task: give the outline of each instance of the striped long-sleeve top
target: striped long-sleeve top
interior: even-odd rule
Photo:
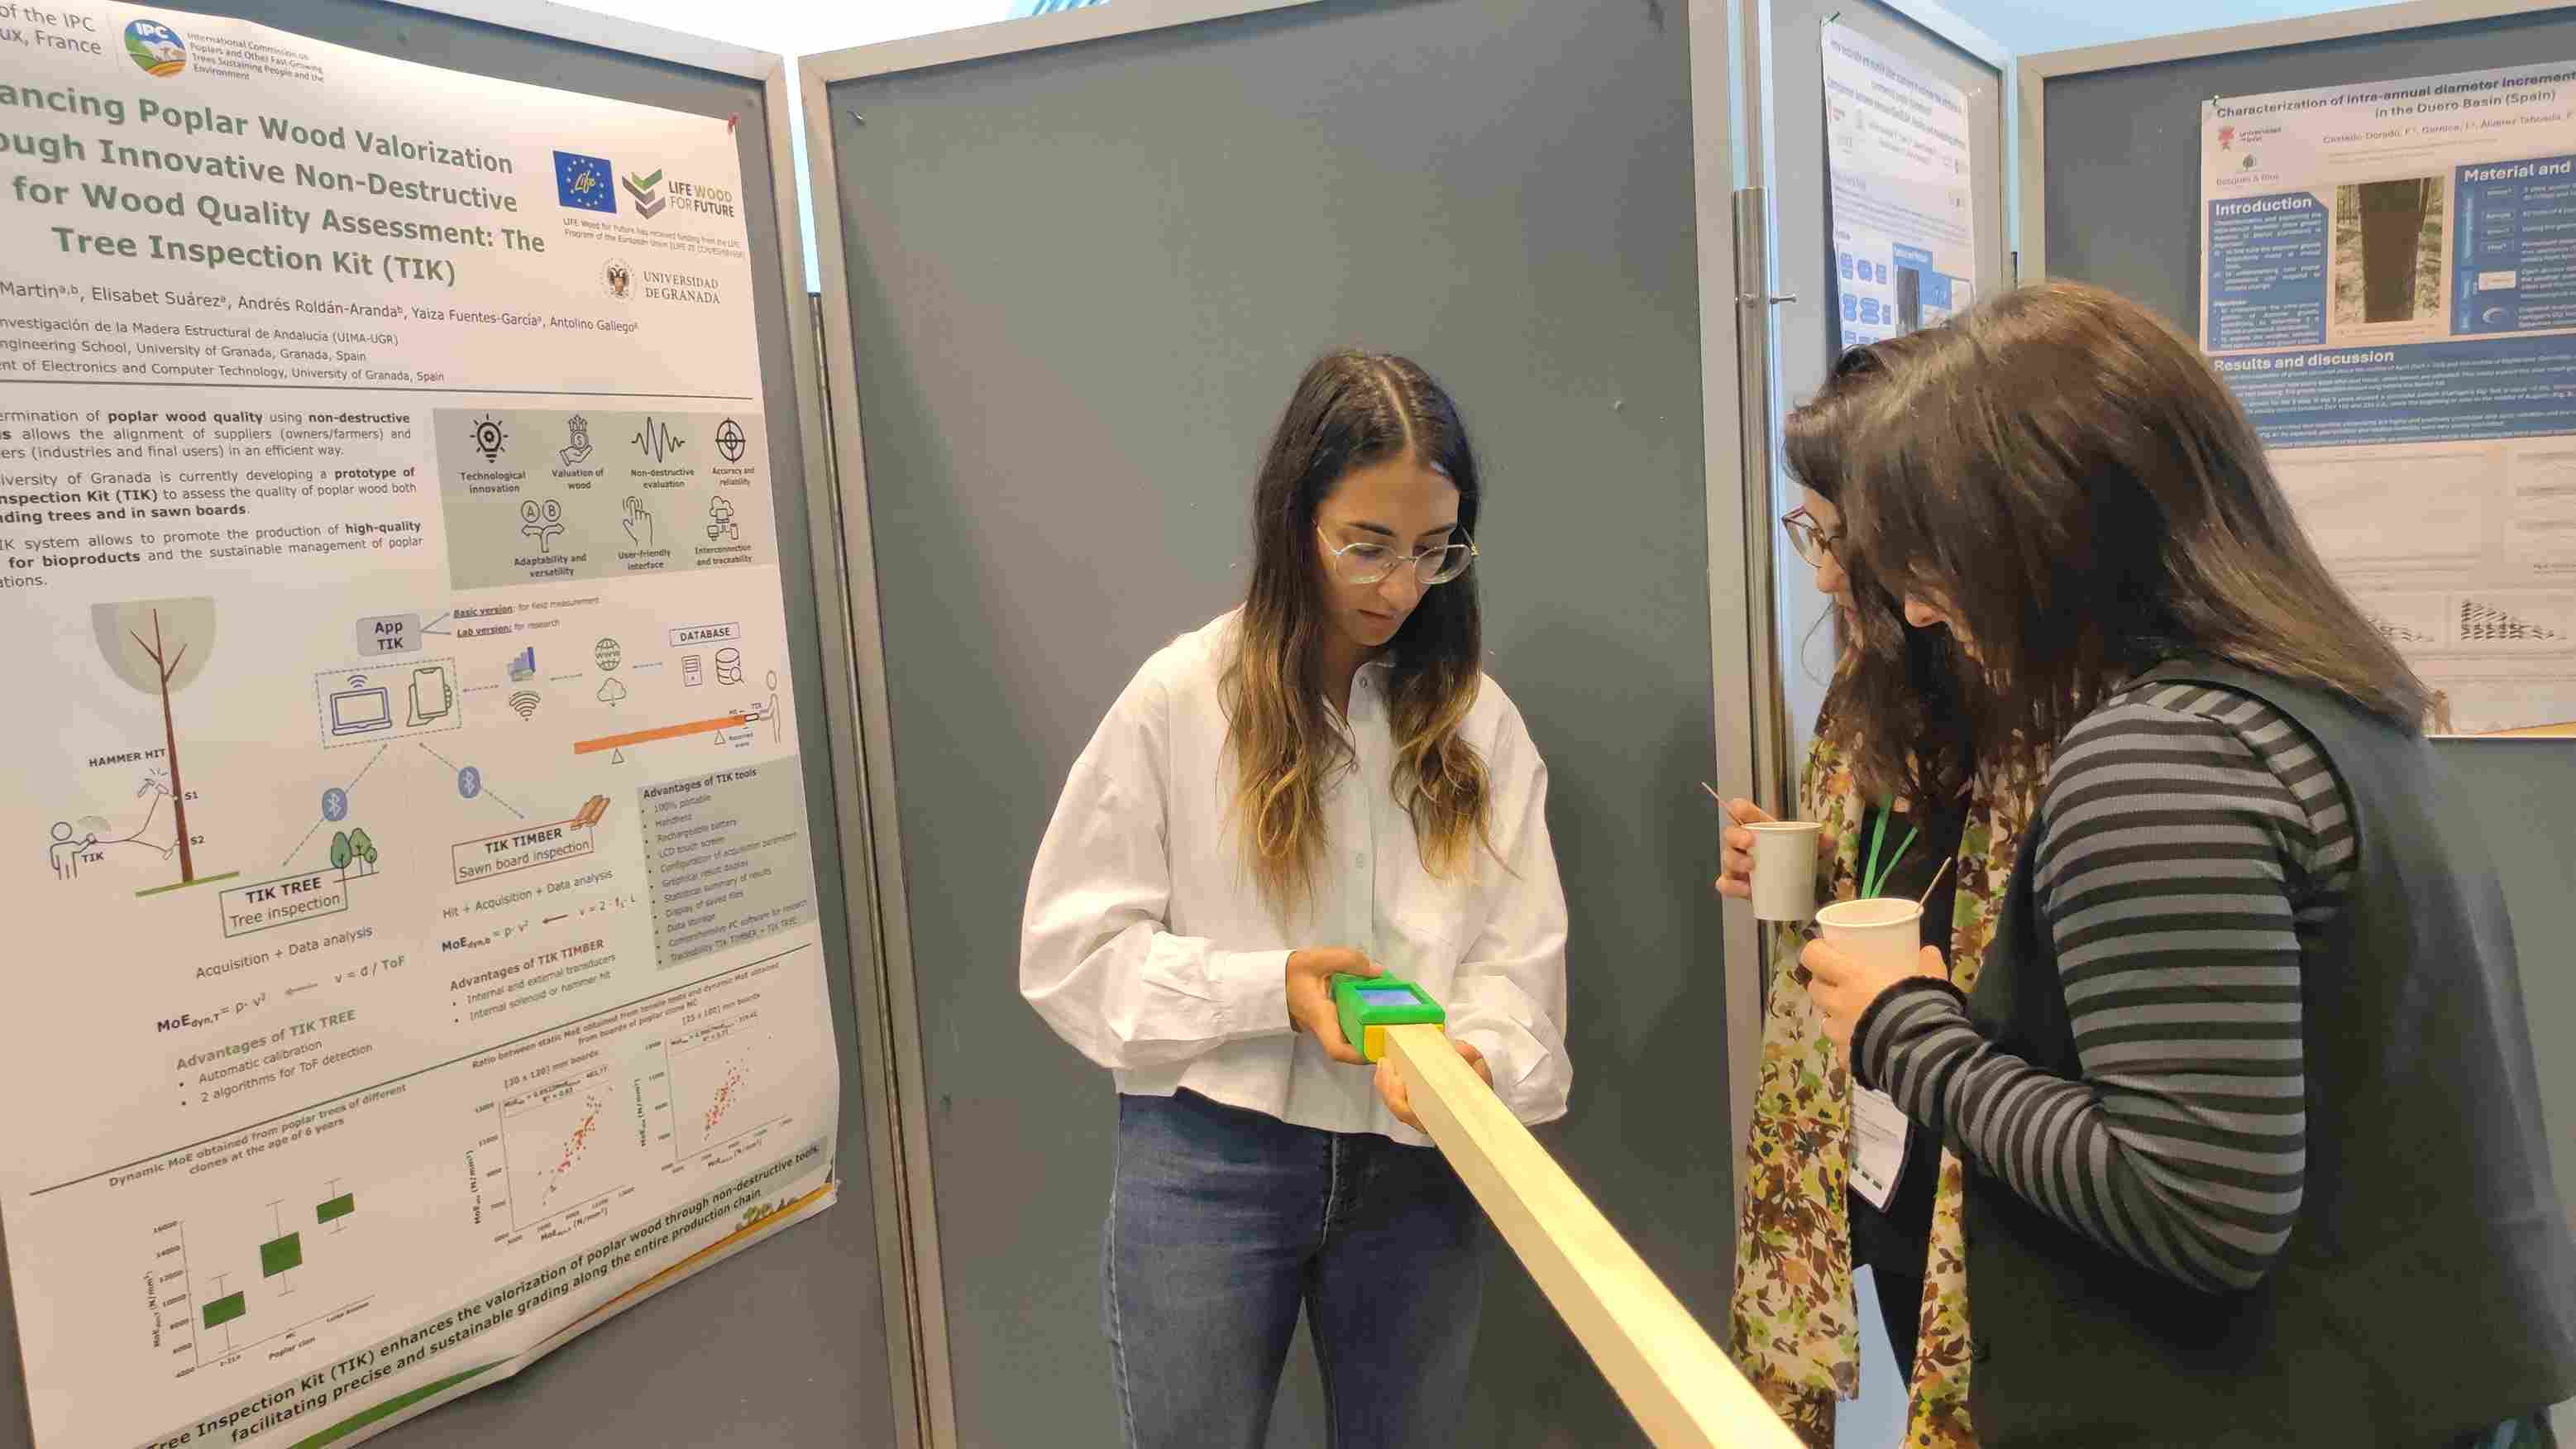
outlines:
[[[2237,692],[2151,681],[2112,698],[2067,734],[2038,807],[2043,843],[2031,866],[2037,918],[2053,939],[2082,1077],[2070,1081],[1995,1049],[1972,1024],[1955,989],[1927,977],[1890,990],[1857,1023],[1854,1070],[1966,1158],[2078,1232],[2160,1273],[2208,1291],[2242,1290],[2259,1282],[2286,1241],[2301,1203],[2305,1161],[2301,946],[2333,923],[2350,878],[2356,843],[2345,792],[2327,760],[2299,728],[2267,705]]]

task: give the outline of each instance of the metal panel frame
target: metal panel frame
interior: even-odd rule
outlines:
[[[1747,297],[1768,297],[1768,277],[1742,274],[1737,235],[1738,193],[1749,145],[1758,145],[1761,111],[1753,35],[1738,19],[1757,8],[1743,0],[1691,0],[1688,7],[1700,348],[1709,622],[1712,653],[1712,763],[1721,793],[1752,798],[1759,778],[1754,684],[1764,655],[1756,627],[1770,615],[1766,596],[1755,589],[1751,550],[1770,546],[1768,528],[1748,533],[1743,490],[1749,468],[1768,465],[1752,457],[1744,421],[1744,353],[1748,331],[1768,351],[1767,301],[1747,311]],[[1743,1159],[1758,1072],[1763,964],[1762,934],[1747,912],[1729,911],[1721,940],[1728,1070],[1727,1115],[1732,1206],[1728,1230],[1740,1219],[1744,1185]]]
[[[1732,59],[1732,74],[1694,64],[1693,95],[1701,274],[1703,404],[1708,496],[1713,692],[1718,777],[1722,794],[1781,805],[1794,780],[1785,752],[1777,619],[1772,599],[1777,560],[1769,509],[1772,454],[1768,416],[1777,366],[1772,326],[1776,279],[1769,254],[1768,5],[1751,0],[1693,0],[1693,46],[1724,44]],[[1732,1208],[1727,1231],[1742,1219],[1747,1149],[1756,1093],[1771,935],[1745,910],[1730,910],[1723,936]],[[1709,94],[1725,98],[1720,105],[1701,104]]]
[[[951,1449],[956,1425],[930,1156],[914,959],[910,940],[864,445],[863,402],[854,376],[827,389],[827,418],[839,474],[837,498],[858,677],[864,777],[860,782],[875,869],[869,901],[882,950],[883,1015],[891,1045],[892,1120],[885,1121],[896,1145],[896,1205],[880,1204],[880,1239],[901,1212],[899,1261],[912,1311],[888,1317],[910,1329],[912,1359],[897,1365],[898,1388],[911,1387],[923,1434],[903,1442]],[[1740,284],[1733,248],[1733,196],[1742,168],[1736,129],[1759,120],[1729,104],[1693,107],[1712,665],[1714,670],[1712,761],[1724,791],[1755,794],[1752,679],[1756,669],[1755,594],[1748,588],[1747,547],[1768,544],[1768,529],[1748,539],[1740,493],[1747,463],[1738,383]],[[798,60],[822,295],[846,298],[848,282],[829,88],[846,81],[1300,6],[1312,0],[1120,0],[1109,5],[806,56]],[[1740,1157],[1759,1057],[1760,934],[1741,913],[1730,917],[1726,934],[1730,1130]],[[1693,97],[1739,95],[1738,0],[1689,0]],[[857,356],[847,306],[823,307],[824,350],[834,359]],[[1741,1169],[1731,1174],[1740,1199]]]
[[[2043,202],[2046,81],[2057,77],[2381,34],[2398,31],[2563,9],[2562,0],[2410,0],[2400,3],[2294,19],[2219,28],[2135,41],[2046,52],[2022,57],[2015,69],[2016,142],[2019,154],[2018,216],[2032,219],[2022,230],[2027,274],[2034,279],[2047,277]]]
[[[1118,0],[1114,3],[949,30],[801,57],[798,63],[800,75],[824,74],[823,86],[868,76],[895,73],[1045,49],[1134,33],[1301,6],[1314,0]],[[836,203],[828,207],[817,192],[818,239],[823,211],[837,217]],[[483,3],[507,4],[511,0],[479,0]],[[808,95],[816,88],[809,79]],[[809,141],[809,160],[815,154]]]
[[[2000,77],[2009,78],[2014,59],[2012,53],[1979,29],[1934,0],[1875,0],[1878,4],[1908,19],[1962,51],[1994,68]]]
[[[681,66],[769,82],[776,76],[783,80],[784,56],[582,9],[550,0],[393,0],[400,7],[485,23],[496,27],[660,60]],[[778,101],[783,92],[773,83],[770,100]],[[773,125],[773,131],[784,126],[783,118]]]
[[[804,481],[822,677],[813,682],[824,704],[848,919],[844,924],[856,1041],[843,1048],[840,1069],[857,1073],[868,1144],[870,1201],[898,1444],[911,1449],[922,1441],[899,1407],[915,1393],[912,1355],[902,1348],[914,1317],[904,1283],[891,1043],[874,921],[876,892],[865,777],[860,768],[859,705],[852,609],[822,353],[810,302],[818,279],[806,275],[793,139],[795,107],[786,57],[543,0],[396,0],[405,7],[756,81],[762,86],[781,277],[786,284],[795,405],[804,459]]]

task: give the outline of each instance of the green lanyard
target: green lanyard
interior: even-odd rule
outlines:
[[[1883,891],[1887,877],[1903,859],[1915,839],[1919,827],[1910,826],[1893,857],[1889,858],[1883,871],[1879,865],[1879,857],[1889,817],[1892,813],[1892,804],[1881,809],[1873,831],[1869,855],[1861,877],[1861,896],[1865,898],[1878,897]]]

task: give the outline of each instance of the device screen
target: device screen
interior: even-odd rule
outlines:
[[[1416,999],[1411,991],[1398,988],[1362,988],[1355,993],[1363,1005],[1406,1006],[1416,1004]]]

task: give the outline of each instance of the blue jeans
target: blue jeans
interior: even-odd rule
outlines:
[[[1261,1449],[1301,1306],[1307,1314],[1323,1381],[1332,1449],[1445,1449],[1456,1442],[1482,1290],[1485,1223],[1470,1194],[1435,1149],[1407,1147],[1373,1134],[1336,1134],[1292,1125],[1183,1091],[1170,1098],[1121,1095],[1114,1184],[1103,1251],[1107,1326],[1128,1449]]]

